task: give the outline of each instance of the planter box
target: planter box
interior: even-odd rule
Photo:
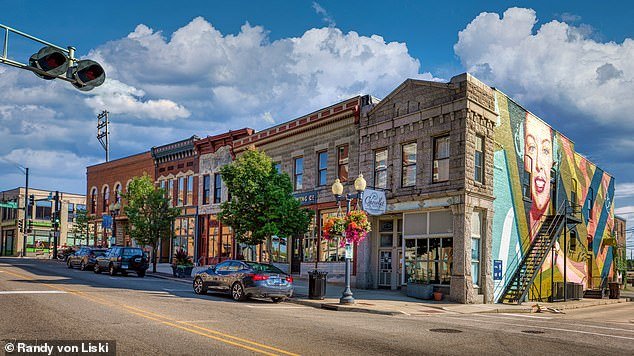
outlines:
[[[193,270],[193,266],[184,266],[172,265],[173,275],[174,277],[183,278],[187,277],[191,277],[192,272]]]
[[[434,287],[430,284],[426,284],[408,283],[407,286],[407,296],[416,298],[421,299],[429,300],[433,298]]]

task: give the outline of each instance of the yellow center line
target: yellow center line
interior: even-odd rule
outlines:
[[[88,296],[85,292],[68,289],[63,287],[40,282],[41,284],[50,288],[63,291],[94,302],[100,304],[111,307],[114,305],[124,308],[128,313],[139,316],[143,318],[155,321],[159,323],[212,339],[228,344],[266,355],[277,355],[270,352],[229,340],[218,337],[220,336],[256,346],[261,348],[266,349],[290,356],[298,356],[300,355],[259,343],[214,330],[202,327],[188,322],[180,321],[175,322],[204,331],[203,332],[173,323],[167,317],[145,310],[93,296]],[[35,279],[25,275],[6,270],[5,272],[14,276],[27,280],[38,281]]]

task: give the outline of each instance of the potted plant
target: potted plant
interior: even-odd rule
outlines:
[[[194,264],[192,259],[183,248],[180,248],[175,252],[172,267],[174,277],[178,277],[180,278],[187,277],[191,276]]]
[[[432,299],[434,294],[433,287],[427,280],[421,279],[409,278],[407,285],[407,296],[413,297],[415,298],[428,300]]]

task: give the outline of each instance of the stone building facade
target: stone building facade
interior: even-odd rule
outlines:
[[[25,202],[25,188],[22,187],[0,192],[0,201],[4,203],[8,202],[17,203],[17,208],[0,207],[0,256],[16,256],[21,255],[26,241],[27,256],[32,256],[44,254],[48,254],[48,250],[53,242],[53,226],[51,218],[55,212],[54,191],[29,188],[29,194],[34,196],[35,205],[29,205],[29,219],[25,220],[24,206]],[[85,195],[63,192],[59,192],[59,216],[60,218],[58,246],[86,244],[87,236],[76,236],[73,230],[77,211],[86,209],[86,202]],[[32,226],[31,231],[27,233],[26,240],[23,232],[18,229],[18,220],[22,220],[23,227]]]
[[[142,153],[90,166],[86,168],[87,184],[87,210],[90,215],[91,223],[91,234],[95,239],[88,243],[105,245],[112,242],[119,245],[131,245],[134,243],[125,232],[127,221],[123,208],[125,203],[121,195],[127,193],[128,186],[132,178],[147,175],[153,180],[155,172],[153,161],[149,151]],[[107,220],[113,221],[104,228],[104,216],[111,216]],[[111,206],[119,209],[110,211]]]
[[[372,219],[373,232],[359,247],[357,286],[373,288],[381,287],[394,289],[413,284],[431,284],[455,301],[469,303],[488,301],[492,300],[491,260],[485,257],[490,251],[491,241],[490,224],[486,223],[493,216],[493,168],[492,161],[493,131],[496,118],[492,90],[468,74],[452,78],[449,84],[408,79],[360,118],[359,131],[360,171],[366,177],[369,189],[385,193],[386,205],[384,213]],[[472,277],[472,255],[476,250],[479,256],[477,278]],[[478,155],[478,181],[474,180],[475,173],[476,145],[480,148]],[[479,241],[479,246],[471,246],[474,241]]]

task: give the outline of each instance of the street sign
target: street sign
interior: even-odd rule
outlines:
[[[362,202],[362,206],[364,211],[366,211],[370,215],[375,215],[373,216],[381,215],[385,213],[387,208],[385,192],[381,190],[367,189],[363,193]]]
[[[17,209],[18,207],[16,202],[7,202],[5,203],[0,203],[0,207],[2,208]]]
[[[352,244],[348,243],[345,246],[345,258],[348,259],[352,259],[353,257],[352,248]]]
[[[112,227],[112,216],[108,215],[103,215],[102,218],[102,228],[107,229],[111,229]]]
[[[503,272],[502,267],[502,260],[495,260],[494,259],[493,280],[502,280],[502,276]]]
[[[299,200],[302,206],[307,205],[315,204],[317,201],[317,191],[310,191],[312,192],[297,193],[293,195],[295,198]]]

